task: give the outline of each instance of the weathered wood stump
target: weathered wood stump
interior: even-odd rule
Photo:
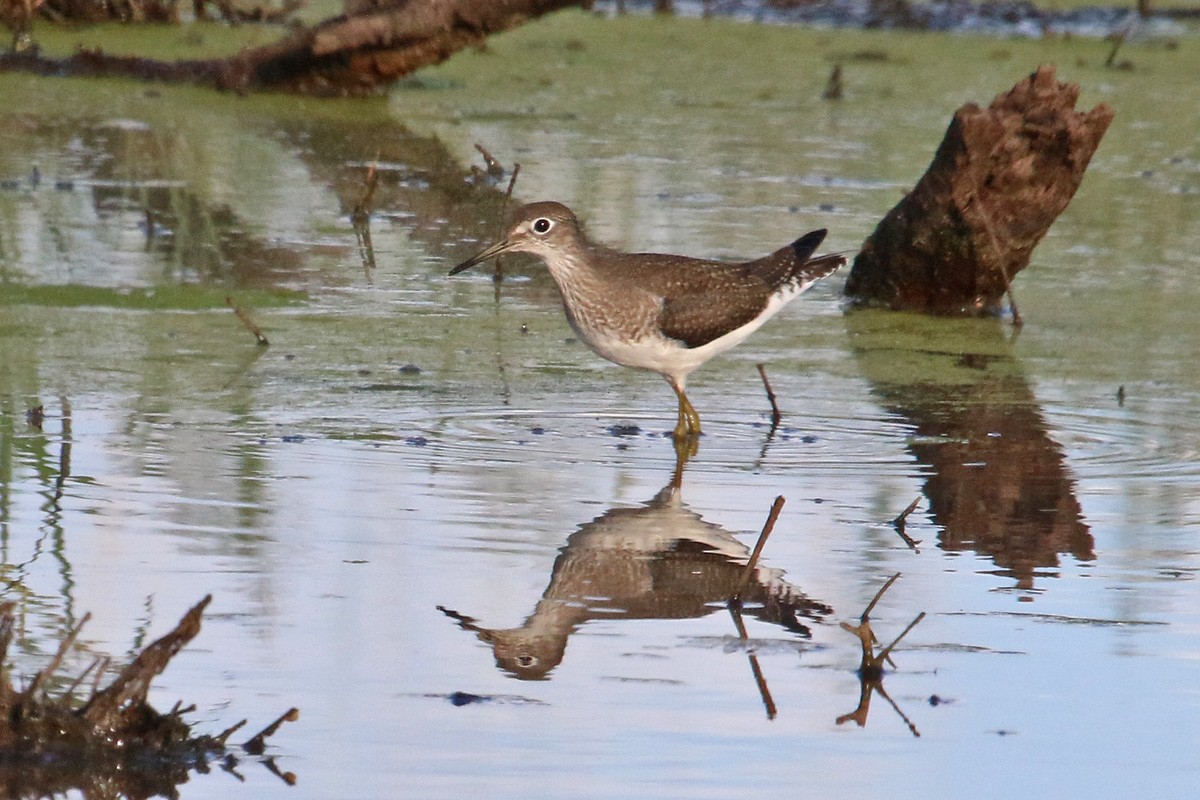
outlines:
[[[968,102],[955,114],[928,170],[909,194],[885,216],[856,257],[844,291],[847,296],[864,303],[937,314],[979,315],[997,313],[1014,276],[1029,263],[1033,249],[1074,196],[1087,166],[1115,113],[1104,103],[1088,112],[1074,111],[1080,87],[1056,81],[1054,66],[1043,66],[984,108]]]

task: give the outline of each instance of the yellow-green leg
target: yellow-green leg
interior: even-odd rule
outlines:
[[[700,435],[701,431],[700,417],[688,399],[680,382],[668,379],[678,398],[678,421],[673,433],[676,440],[681,440]]]

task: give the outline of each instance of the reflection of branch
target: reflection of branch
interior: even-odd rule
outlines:
[[[350,218],[354,229],[365,274],[368,280],[376,264],[370,229],[370,221],[375,193],[378,185],[379,175],[378,167],[379,155],[378,152],[364,175],[362,191],[351,213]]]
[[[750,666],[767,714],[768,719],[774,719],[777,714],[777,708],[770,693],[766,680],[763,674],[756,655],[753,651],[747,648],[747,653]],[[729,610],[740,639],[748,642],[748,634],[741,616],[740,602],[736,600],[731,600],[728,605]]]
[[[353,217],[353,226],[366,279],[370,281],[371,275],[376,265],[375,255],[371,236],[369,215]]]

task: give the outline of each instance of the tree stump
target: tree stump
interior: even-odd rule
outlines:
[[[997,313],[1015,275],[1028,264],[1033,250],[1074,195],[1090,160],[1115,112],[1104,103],[1085,113],[1073,110],[1079,94],[1079,85],[1056,82],[1054,67],[1046,64],[983,109],[970,102],[956,112],[928,170],[914,189],[884,217],[856,257],[845,288],[846,295],[862,303],[945,315],[984,315]]]

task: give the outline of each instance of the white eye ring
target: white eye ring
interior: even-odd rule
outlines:
[[[546,217],[542,217],[533,221],[531,225],[531,230],[538,235],[544,235],[550,232],[554,226],[554,221]]]

